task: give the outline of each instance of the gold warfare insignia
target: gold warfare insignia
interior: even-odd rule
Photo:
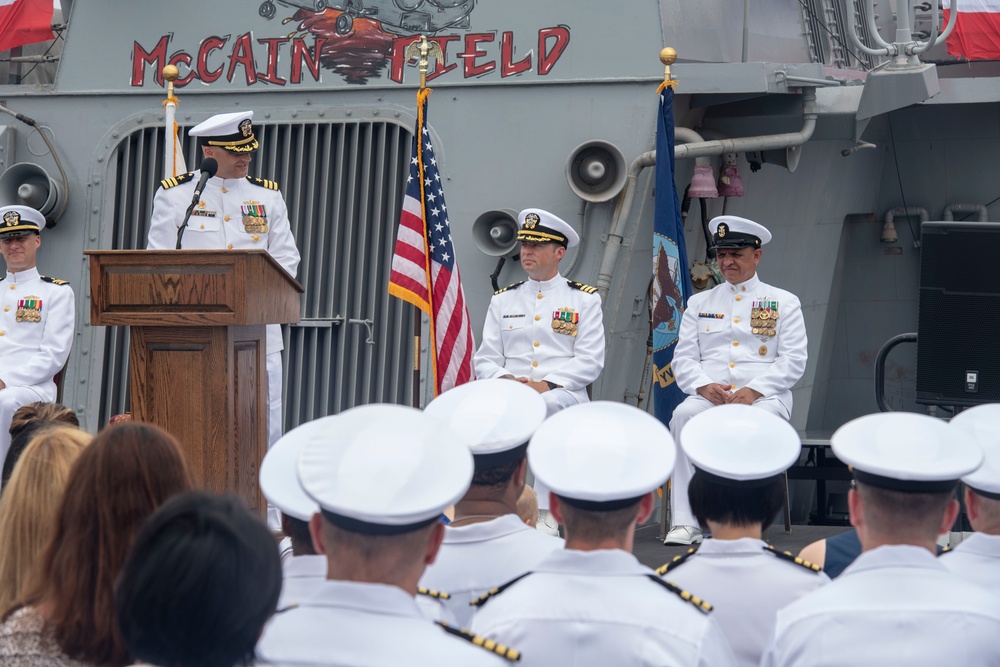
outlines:
[[[253,132],[252,123],[250,119],[244,119],[239,125],[239,130],[243,137],[248,137],[252,136]]]
[[[197,209],[205,209],[207,205],[205,201],[200,199],[196,206]]]
[[[577,325],[579,321],[579,314],[573,308],[561,308],[553,312],[551,327],[556,333],[573,336],[577,336]]]
[[[768,351],[766,346],[762,345],[759,349],[758,351],[759,355],[763,357],[767,355],[767,351]]]
[[[717,233],[720,238],[724,238],[728,231],[728,226],[724,223],[720,223],[717,230]]]
[[[41,322],[41,317],[42,299],[37,296],[28,296],[18,301],[18,307],[16,313],[16,322]]]
[[[268,232],[267,217],[265,206],[259,202],[254,200],[244,202],[241,206],[242,222],[247,233],[254,234],[262,234]]]
[[[528,213],[525,218],[524,229],[534,230],[540,221],[540,217],[534,213]]]
[[[751,316],[751,333],[759,337],[762,342],[766,342],[776,335],[777,322],[779,315],[777,301],[756,301],[752,303]],[[762,347],[760,353],[761,357],[766,355],[766,347]]]

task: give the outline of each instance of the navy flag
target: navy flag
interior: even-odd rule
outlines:
[[[652,318],[653,338],[653,404],[655,416],[665,424],[669,424],[673,411],[687,396],[676,385],[671,366],[672,359],[686,302],[692,291],[684,239],[684,229],[679,200],[674,179],[674,144],[673,87],[667,85],[661,90],[656,143],[655,200],[653,258],[653,314]]]

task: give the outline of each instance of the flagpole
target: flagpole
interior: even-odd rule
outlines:
[[[173,65],[166,65],[161,72],[166,81],[167,97],[163,104],[165,115],[165,125],[166,133],[164,143],[165,150],[164,159],[164,178],[169,178],[179,175],[178,163],[182,163],[183,157],[178,161],[177,150],[178,146],[177,135],[176,110],[179,101],[174,92],[174,83],[179,77],[179,69]]]

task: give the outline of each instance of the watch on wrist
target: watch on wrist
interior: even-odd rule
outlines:
[[[545,385],[546,383],[550,390],[553,390],[559,388],[559,385],[558,385],[553,382],[544,379]]]

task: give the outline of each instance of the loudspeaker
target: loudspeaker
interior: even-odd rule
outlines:
[[[473,239],[479,249],[487,255],[510,257],[516,254],[518,225],[516,212],[508,209],[499,209],[485,212],[476,219],[472,227]]]
[[[52,227],[55,223],[54,213],[60,206],[64,194],[62,185],[59,181],[52,179],[41,166],[31,163],[18,163],[7,169],[0,177],[0,206],[11,205],[19,205],[28,206],[37,210],[46,218],[47,226]]]
[[[791,173],[795,171],[798,165],[801,155],[801,146],[795,146],[783,149],[779,149],[759,151],[748,151],[745,156],[751,167],[751,171],[756,172],[764,164],[772,164],[786,168]]]
[[[568,156],[566,168],[568,182],[575,194],[587,201],[596,203],[606,201],[615,197],[624,187],[627,175],[627,167],[623,153],[614,145],[604,141],[595,140],[581,144]]]
[[[1000,223],[958,222],[926,222],[921,227],[920,283],[918,313],[916,401],[923,404],[969,406],[1000,401],[1000,355],[995,350],[997,333],[1000,328],[1000,281],[997,277],[995,260],[1000,254]]]

